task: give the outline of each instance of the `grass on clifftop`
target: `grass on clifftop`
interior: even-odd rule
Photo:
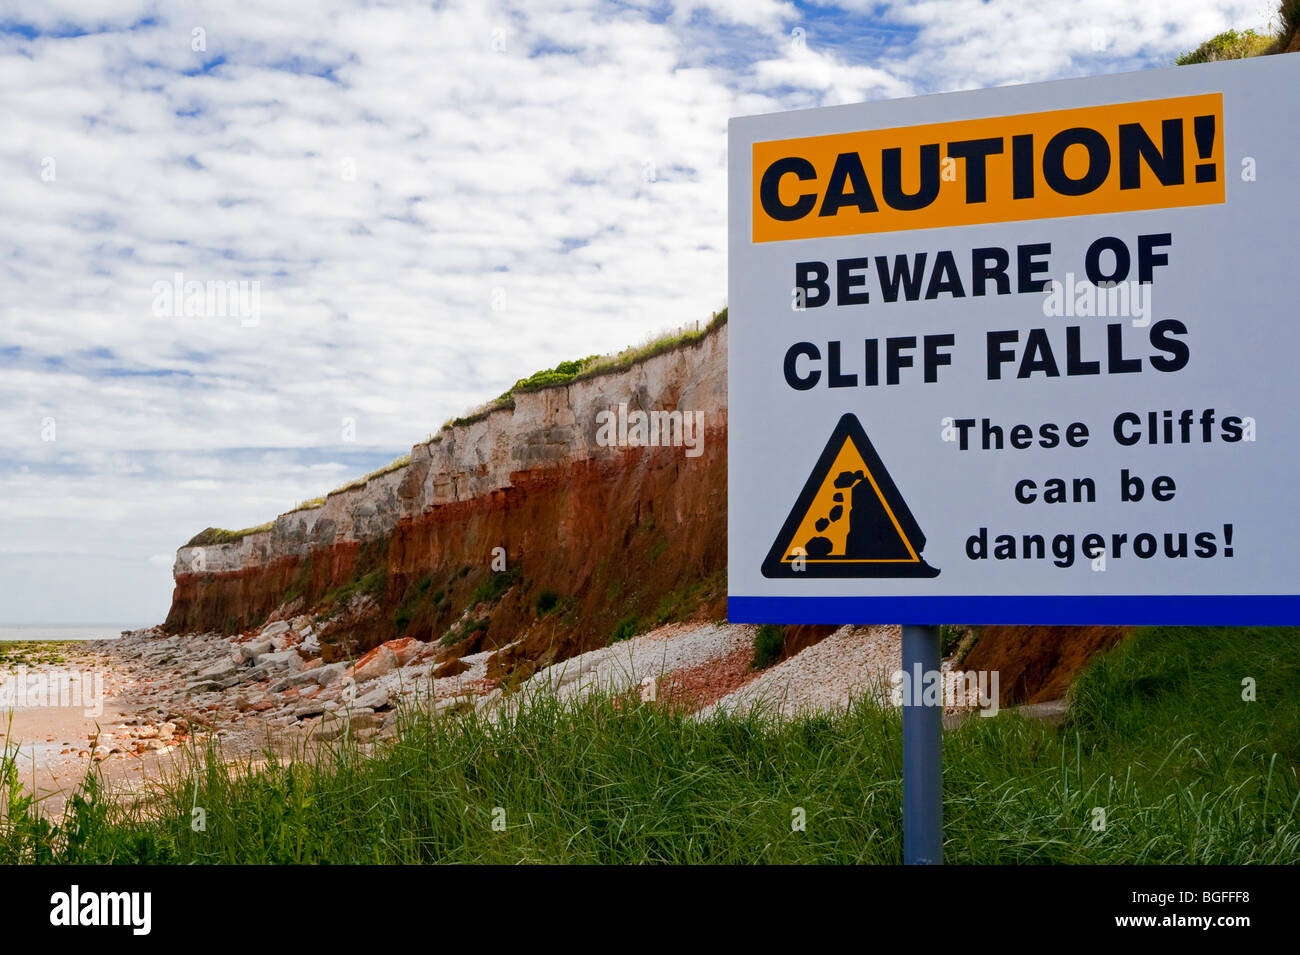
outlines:
[[[432,721],[408,719],[398,737],[367,756],[354,743],[274,769],[239,771],[199,755],[193,775],[169,781],[151,812],[105,800],[92,786],[57,829],[39,821],[26,802],[12,756],[0,766],[9,808],[0,830],[0,861],[241,863],[518,862],[883,862],[901,861],[899,715],[862,705],[841,716],[801,718],[774,726],[759,713],[698,721],[631,696],[570,703],[540,700],[499,721],[471,713]],[[974,717],[944,737],[946,861],[964,863],[1293,863],[1300,859],[1300,665],[1295,661],[1300,629],[1165,628],[1144,630],[1090,667],[1076,685],[1070,719],[1061,729],[1005,712],[993,718]],[[1242,680],[1256,680],[1256,702],[1242,701]],[[206,810],[206,831],[190,828],[195,806]],[[796,808],[806,812],[806,831],[791,830]],[[1099,808],[1105,811],[1105,829],[1092,828]]]
[[[1278,54],[1285,51],[1300,27],[1300,0],[1281,0],[1274,26],[1266,33],[1262,34],[1253,29],[1247,29],[1243,31],[1227,30],[1204,42],[1194,50],[1182,54],[1176,60],[1176,65],[1189,65],[1239,59],[1263,55]]]
[[[591,356],[561,363],[554,368],[541,370],[519,380],[506,392],[463,416],[447,420],[438,435],[429,436],[425,443],[436,443],[442,441],[442,432],[476,423],[496,411],[514,407],[514,395],[538,391],[601,375],[620,372],[636,364],[677,348],[700,341],[727,321],[727,308],[723,307],[703,328],[675,332],[654,338],[639,346],[631,347],[611,356]],[[329,496],[364,486],[371,480],[406,466],[411,462],[409,453],[364,476],[339,486],[325,495],[300,502],[288,514],[322,507]],[[191,539],[186,546],[209,546],[232,542],[250,534],[271,529],[273,522],[235,531],[218,528],[207,528]]]
[[[1180,55],[1176,61],[1177,65],[1187,65],[1245,58],[1264,54],[1276,41],[1275,37],[1261,35],[1252,28],[1242,31],[1228,30],[1201,44],[1197,49]]]
[[[234,542],[248,535],[270,530],[275,522],[271,521],[264,524],[237,530],[230,530],[212,527],[207,528],[197,534],[187,542],[186,547],[212,546]]]
[[[473,424],[484,419],[496,411],[514,407],[515,395],[539,391],[603,375],[621,372],[641,362],[681,347],[699,342],[727,322],[727,308],[723,307],[703,328],[681,330],[653,338],[638,346],[630,347],[614,355],[600,356],[595,355],[562,363],[551,369],[543,369],[519,380],[503,394],[460,417],[450,419],[441,427],[443,432]],[[440,441],[442,436],[435,436],[430,441]]]

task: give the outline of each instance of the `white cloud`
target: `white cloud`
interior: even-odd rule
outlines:
[[[922,80],[934,91],[1010,84],[1171,64],[1175,55],[1228,28],[1263,28],[1277,9],[1273,0],[1232,0],[1192,3],[1181,0],[1055,0],[1050,3],[1026,3],[1019,0],[911,0],[886,4],[885,16],[921,31],[910,53],[894,65],[901,75]],[[874,7],[868,0],[852,0],[853,6]]]
[[[913,92],[912,85],[888,69],[871,66],[842,63],[834,56],[809,46],[805,43],[788,45],[784,56],[763,61],[757,64],[755,70],[758,80],[765,85],[800,88],[823,95],[821,105],[833,105],[906,96]]]

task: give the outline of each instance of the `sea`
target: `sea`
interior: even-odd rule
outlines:
[[[15,641],[32,641],[93,640],[120,637],[122,631],[139,629],[150,624],[130,623],[111,623],[94,625],[72,624],[65,625],[47,624],[0,625],[0,642]]]

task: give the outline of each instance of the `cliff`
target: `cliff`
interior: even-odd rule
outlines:
[[[397,636],[447,640],[451,657],[518,642],[497,667],[534,666],[606,643],[620,625],[625,632],[698,613],[724,615],[726,534],[727,330],[723,321],[698,338],[609,373],[513,395],[513,405],[491,410],[412,448],[409,462],[327,497],[321,505],[282,514],[268,527],[225,541],[214,531],[179,549],[174,568],[175,592],[165,627],[170,632],[247,630],[267,620],[308,612],[327,619],[321,633],[327,656],[364,650]],[[655,414],[652,433],[642,434],[637,413]],[[698,421],[700,434],[679,428]]]

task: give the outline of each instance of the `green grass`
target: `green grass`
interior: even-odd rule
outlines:
[[[312,572],[312,559],[310,554],[296,569],[289,586],[281,599],[283,603],[288,603],[305,595],[311,584]]]
[[[538,698],[495,719],[471,712],[434,720],[407,718],[397,737],[367,755],[352,740],[278,768],[234,771],[209,752],[191,752],[192,770],[167,782],[153,805],[108,801],[91,788],[57,826],[41,822],[20,786],[13,759],[0,760],[0,796],[9,807],[0,830],[0,862],[352,863],[387,862],[538,863],[897,863],[901,858],[899,717],[863,704],[841,716],[800,718],[776,725],[759,713],[698,721],[631,695],[622,699],[561,702]],[[1010,712],[970,720],[944,736],[946,859],[956,863],[1294,863],[1300,859],[1297,770],[1300,742],[1300,672],[1295,661],[1300,630],[1147,629],[1091,667],[1075,686],[1073,715],[1063,728],[1023,719]],[[1241,701],[1241,679],[1256,678],[1258,702]],[[206,809],[206,831],[190,829],[194,806]],[[806,811],[806,832],[790,831],[795,808]],[[1105,808],[1107,826],[1096,832],[1090,825],[1095,807]],[[505,831],[491,828],[495,808],[505,809]]]
[[[1243,31],[1228,30],[1204,42],[1196,49],[1180,55],[1176,60],[1176,65],[1187,65],[1245,58],[1261,55],[1271,48],[1276,41],[1276,37],[1261,35],[1251,28]]]
[[[371,480],[405,467],[410,464],[410,453],[398,457],[387,464],[361,477],[344,484],[330,492],[327,496],[340,493],[365,486]]]
[[[623,371],[641,362],[673,350],[697,343],[727,322],[727,308],[723,307],[703,328],[674,332],[652,338],[641,345],[630,347],[613,355],[599,356],[595,355],[563,362],[553,368],[540,370],[525,378],[517,380],[513,386],[501,395],[458,417],[451,418],[442,425],[443,432],[477,423],[499,410],[515,408],[515,395],[568,385],[577,381]]]
[[[751,668],[757,670],[765,669],[776,663],[779,659],[784,647],[784,634],[780,627],[770,624],[766,624],[761,626],[754,636],[753,644],[754,652],[751,662]]]
[[[672,333],[654,338],[638,346],[630,347],[614,355],[590,360],[574,378],[578,380],[624,371],[634,365],[672,350],[699,342],[728,321],[728,310],[724,307],[703,328]]]
[[[725,571],[700,579],[693,580],[663,595],[658,602],[652,618],[654,626],[661,626],[667,623],[685,620],[698,611],[704,603],[725,589]]]
[[[1300,0],[1281,0],[1274,20],[1262,34],[1253,29],[1225,31],[1204,42],[1194,50],[1182,54],[1176,60],[1177,65],[1185,65],[1237,59],[1281,53],[1285,50],[1300,26]]]
[[[982,627],[975,627],[964,625],[940,625],[940,656],[945,659],[960,649],[960,656],[953,660],[954,665],[960,665],[978,640],[982,631]],[[960,645],[969,637],[971,638],[964,648]]]
[[[534,607],[536,616],[539,618],[546,616],[558,607],[561,602],[561,597],[556,591],[548,589],[543,589],[538,595],[535,601]]]
[[[64,641],[56,640],[46,641],[37,640],[33,641],[10,641],[0,642],[0,667],[59,665],[68,662],[68,653],[75,651],[79,641]]]
[[[470,618],[458,627],[453,627],[440,641],[441,645],[450,646],[463,642],[474,633],[480,630],[486,630],[490,623],[490,616],[478,619]]]
[[[612,644],[625,641],[637,635],[639,628],[639,624],[638,619],[634,616],[629,616],[620,620],[616,625],[607,643]]]
[[[322,602],[333,608],[341,608],[354,596],[359,593],[378,599],[385,593],[387,581],[386,571],[382,568],[365,574],[354,580],[331,590],[324,595]]]
[[[576,379],[585,368],[601,357],[593,354],[584,358],[563,362],[552,369],[543,369],[526,378],[518,379],[513,386],[496,400],[505,402],[514,394],[531,392],[569,383]]]
[[[466,606],[472,607],[482,602],[494,605],[520,578],[520,570],[517,566],[506,570],[492,573],[470,593]]]
[[[432,574],[425,574],[409,587],[394,612],[394,623],[398,635],[402,635],[424,605],[429,604],[436,606],[441,602],[443,591],[438,591],[430,599],[428,593],[432,584]]]
[[[274,520],[264,524],[237,530],[230,530],[219,528],[209,527],[200,532],[190,539],[185,546],[189,547],[204,546],[214,546],[234,542],[246,536],[256,533],[268,531],[274,526]]]
[[[322,496],[311,498],[300,502],[287,513],[296,513],[307,510],[318,509],[324,506],[328,497],[337,494],[363,487],[371,480],[404,467],[410,463],[410,454],[405,454],[380,468],[340,486]],[[211,546],[233,542],[251,534],[270,530],[274,525],[274,520],[265,524],[233,531],[220,528],[209,527],[192,538],[186,546]]]

